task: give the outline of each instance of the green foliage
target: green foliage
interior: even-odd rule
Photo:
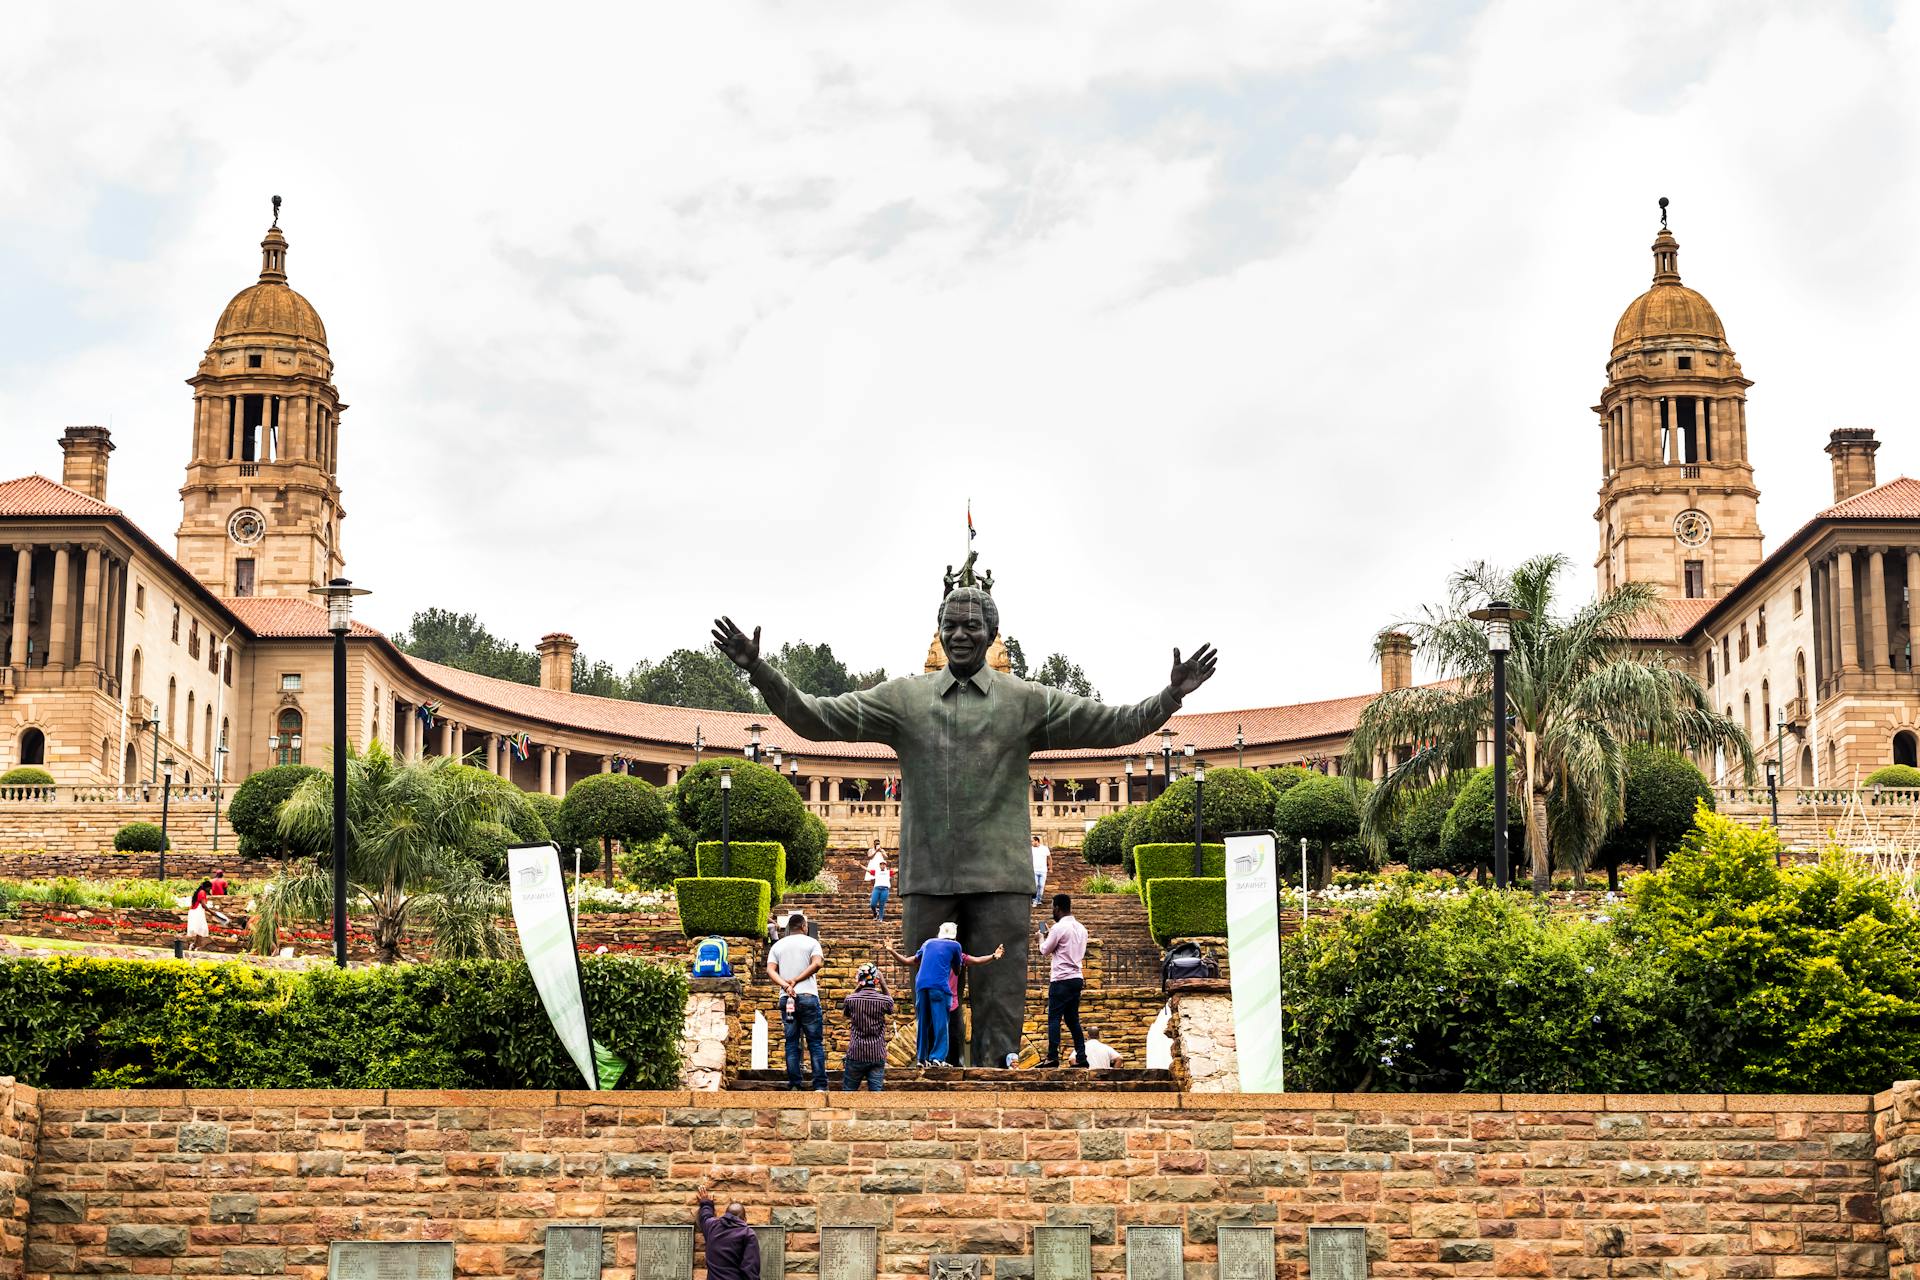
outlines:
[[[338,971],[327,966],[293,973],[237,964],[209,965],[75,958],[0,962],[0,1072],[43,1087],[271,1088],[581,1088],[580,1076],[552,1031],[526,968],[520,962],[468,961]],[[677,1084],[687,984],[683,973],[635,959],[583,957],[583,987],[595,1036],[633,1064],[628,1087],[659,1090]]]
[[[1325,776],[1318,771],[1295,765],[1286,765],[1260,771],[1260,775],[1274,791],[1276,798],[1307,778]]]
[[[837,696],[861,687],[843,662],[834,655],[830,645],[799,641],[783,643],[778,652],[768,656],[768,663],[779,670],[800,690],[815,696]]]
[[[1369,854],[1359,840],[1360,812],[1353,788],[1365,785],[1307,770],[1274,801],[1273,826],[1287,845],[1296,846],[1304,837],[1317,853],[1313,878],[1316,886],[1326,885],[1335,859],[1347,864],[1367,861]]]
[[[1878,786],[1883,787],[1909,789],[1920,788],[1920,769],[1905,765],[1891,764],[1874,771],[1865,778],[1862,785],[1866,787]]]
[[[1125,825],[1121,828],[1121,865],[1130,878],[1135,872],[1134,852],[1139,843],[1147,839],[1146,833],[1149,822],[1150,804],[1131,805],[1122,811],[1126,819]]]
[[[1456,796],[1453,788],[1443,781],[1422,789],[1411,796],[1395,822],[1390,844],[1393,853],[1415,871],[1460,870],[1443,851],[1443,828]]]
[[[669,887],[678,879],[694,875],[694,861],[691,849],[675,843],[666,835],[640,845],[626,845],[618,856],[617,867],[623,878],[644,889],[657,889]]]
[[[702,877],[677,879],[674,886],[683,932],[687,937],[718,935],[725,937],[759,938],[764,936],[772,902],[771,887],[765,879]]]
[[[732,787],[728,808],[731,839],[736,842],[764,840],[793,845],[807,809],[794,787],[770,767],[745,760],[724,762],[731,769]],[[674,789],[675,806],[683,823],[702,841],[721,838],[721,803],[720,772],[723,762],[708,760],[694,766],[684,774]]]
[[[114,849],[124,852],[158,852],[164,847],[170,847],[171,841],[157,824],[142,822],[131,822],[119,828],[114,837]]]
[[[1122,861],[1125,829],[1131,820],[1131,808],[1124,808],[1105,815],[1095,821],[1084,837],[1081,849],[1082,858],[1090,865],[1101,866],[1119,865]]]
[[[667,831],[667,809],[658,789],[643,779],[624,774],[606,773],[586,777],[572,786],[559,806],[559,825],[572,842],[564,851],[570,858],[573,846],[583,848],[583,869],[588,848],[596,854],[592,865],[597,867],[607,841],[618,841],[624,845],[639,845],[658,838]]]
[[[794,881],[811,881],[816,879],[824,869],[829,833],[826,823],[817,815],[809,810],[803,812],[801,826],[787,847],[787,873]]]
[[[638,663],[628,675],[628,698],[661,705],[749,712],[766,710],[744,675],[732,662],[710,647],[701,650],[679,648],[660,660]]]
[[[1147,885],[1145,898],[1149,932],[1161,946],[1180,938],[1226,935],[1225,879],[1221,877],[1186,877],[1157,878]]]
[[[1091,895],[1138,894],[1137,886],[1132,881],[1117,879],[1102,872],[1091,876],[1084,882],[1080,892]]]
[[[765,881],[770,887],[770,902],[779,902],[787,890],[787,857],[783,846],[776,842],[750,842],[735,840],[730,842],[730,869],[725,874],[735,878],[753,878]],[[703,841],[696,848],[696,874],[702,877],[722,877],[723,845],[716,841]]]
[[[1208,840],[1220,840],[1227,832],[1269,829],[1274,824],[1275,794],[1267,779],[1254,771],[1238,768],[1209,768],[1203,790],[1203,823]],[[1191,841],[1194,833],[1194,781],[1188,776],[1174,782],[1148,806],[1144,839],[1159,842]]]
[[[118,880],[111,885],[106,893],[107,905],[118,908],[171,910],[178,908],[180,899],[189,897],[194,886],[180,881],[160,882],[149,880]]]
[[[1755,830],[1701,809],[1695,826],[1661,872],[1634,878],[1624,933],[1642,963],[1666,976],[1677,993],[1674,1021],[1686,1029],[1691,1050],[1680,1063],[1674,1087],[1776,1092],[1868,1092],[1920,1073],[1920,919],[1891,880],[1871,875],[1838,850],[1814,864],[1779,868],[1780,843],[1772,830]]]
[[[1144,902],[1148,884],[1162,878],[1189,878],[1193,876],[1193,844],[1189,841],[1185,843],[1142,843],[1134,848],[1133,878]],[[1206,843],[1201,846],[1203,874],[1208,877],[1225,877],[1225,849],[1223,844]]]
[[[287,764],[273,766],[250,775],[234,792],[228,807],[228,820],[239,838],[239,854],[244,857],[274,856],[278,857],[307,856],[317,852],[319,847],[303,840],[297,842],[280,832],[279,811],[284,801],[305,781],[329,776],[322,770],[308,765]]]
[[[1035,683],[1059,689],[1079,696],[1097,699],[1099,695],[1098,690],[1093,686],[1080,665],[1072,661],[1063,653],[1056,652],[1049,655],[1030,678]]]
[[[463,614],[439,608],[430,608],[415,613],[407,629],[392,637],[395,646],[408,654],[463,670],[528,685],[538,685],[540,665],[538,654],[493,636],[472,612]]]
[[[49,786],[54,785],[53,775],[45,769],[37,766],[18,766],[0,774],[0,786],[17,787]]]
[[[1460,787],[1442,823],[1438,866],[1457,871],[1464,871],[1491,865],[1494,821],[1493,771],[1490,766],[1474,770]],[[1524,847],[1520,834],[1524,831],[1526,815],[1522,806],[1509,803],[1509,848],[1516,851]]]
[[[1650,851],[1661,856],[1675,848],[1693,827],[1697,807],[1713,808],[1713,792],[1705,776],[1691,761],[1675,752],[1637,743],[1628,747],[1623,822],[1610,833],[1595,859],[1612,874],[1622,862],[1646,861]]]

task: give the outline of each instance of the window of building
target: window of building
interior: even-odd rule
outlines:
[[[136,583],[135,587],[134,606],[137,612],[144,613],[145,605],[145,585]]]
[[[249,354],[247,358],[249,369],[257,369],[261,368],[263,359],[260,354]]]
[[[1771,734],[1774,721],[1770,691],[1770,682],[1763,679],[1761,688],[1762,708],[1762,727]]]
[[[184,747],[190,755],[194,749],[195,716],[196,706],[196,696],[193,691],[189,691],[186,703],[185,732]]]
[[[276,764],[300,764],[304,740],[302,736],[303,717],[297,709],[287,708],[280,712],[271,744]]]
[[[225,684],[231,688],[233,681],[233,653],[230,647],[224,654],[222,677]]]
[[[1744,662],[1748,657],[1750,652],[1748,623],[1743,622],[1740,627],[1739,638],[1739,659]]]
[[[252,557],[236,558],[234,575],[235,595],[242,597],[251,597],[255,590],[255,562]]]
[[[208,650],[208,669],[210,673],[218,674],[220,667],[220,659],[221,647],[209,637]]]
[[[1755,647],[1765,647],[1767,642],[1765,606],[1761,604],[1756,611],[1755,632]]]
[[[196,659],[200,656],[200,633],[197,619],[190,619],[187,646],[189,658]]]
[[[181,606],[175,605],[172,610],[171,631],[171,639],[173,643],[179,643],[180,639]]]
[[[1682,355],[1677,357],[1677,366],[1679,370],[1691,370],[1693,366],[1691,355]]]
[[[1795,585],[1792,595],[1792,612],[1795,617],[1799,617],[1803,610],[1803,588]]]
[[[1712,688],[1715,682],[1715,665],[1710,642],[1705,663],[1705,683],[1708,688]]]
[[[1722,643],[1722,674],[1730,674],[1731,662],[1731,636],[1723,636]]]
[[[1741,712],[1743,733],[1745,732],[1751,737],[1752,730],[1751,721],[1751,694],[1743,694]]]
[[[1804,702],[1807,696],[1806,683],[1806,668],[1804,651],[1796,652],[1795,663],[1796,691],[1796,699],[1802,703],[1801,713],[1805,714]]]
[[[298,673],[283,673],[281,677],[280,688],[283,692],[299,692],[302,688],[302,675]]]
[[[176,709],[177,679],[169,677],[167,697],[166,733],[169,738],[174,738],[176,734]]]
[[[1684,585],[1686,598],[1704,598],[1704,561],[1690,560],[1684,562]]]

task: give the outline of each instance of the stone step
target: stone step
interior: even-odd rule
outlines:
[[[922,1068],[888,1066],[884,1086],[889,1091],[995,1092],[1000,1091],[1064,1092],[1167,1092],[1175,1087],[1171,1072],[1163,1069],[1117,1069],[1102,1071],[1070,1069],[1045,1069],[999,1070],[979,1068]],[[782,1069],[740,1072],[729,1088],[735,1090],[783,1090],[787,1084]],[[840,1092],[843,1077],[837,1072],[828,1072],[828,1092]]]

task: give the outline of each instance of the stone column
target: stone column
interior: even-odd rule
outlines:
[[[1913,657],[1920,656],[1920,549],[1910,549],[1906,552],[1907,582],[1907,626],[1909,651],[1908,672],[1913,670]]]
[[[569,749],[556,749],[554,756],[554,774],[552,794],[563,797],[567,789],[567,772],[570,753]]]
[[[1863,669],[1871,674],[1886,666],[1891,647],[1886,602],[1884,563],[1885,548],[1875,547],[1870,549],[1868,585],[1868,639],[1862,646]]]
[[[55,549],[54,574],[49,612],[48,668],[65,671],[70,662],[70,647],[69,643],[71,548],[65,544],[56,544]]]
[[[1860,650],[1856,617],[1852,551],[1843,549],[1837,553],[1836,582],[1836,604],[1837,652],[1840,672],[1860,670]]]
[[[842,778],[830,776],[826,779],[827,785],[825,799],[829,804],[839,800]]]
[[[16,555],[13,614],[10,641],[9,664],[16,668],[25,669],[28,658],[28,623],[33,549],[30,544],[13,544]]]
[[[807,793],[807,800],[812,803],[819,803],[821,796],[821,778],[817,775],[810,775],[807,779],[808,788]]]
[[[500,752],[500,739],[498,734],[489,731],[486,735],[486,770],[491,774],[499,774]]]
[[[550,746],[541,746],[541,759],[539,769],[540,793],[549,795],[553,794],[553,759],[554,749]]]
[[[441,720],[439,754],[446,757],[451,757],[454,753],[454,738],[455,726],[449,717]]]
[[[103,554],[99,546],[85,547],[84,573],[81,594],[81,637],[76,665],[98,667],[99,661],[100,619],[103,593],[102,588]]]
[[[613,772],[613,757],[610,755],[603,755],[600,759],[600,773],[605,774]]]
[[[676,764],[668,764],[666,769],[667,786],[677,785],[682,775],[682,767]]]

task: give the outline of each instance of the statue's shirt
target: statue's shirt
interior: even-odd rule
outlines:
[[[1034,751],[1117,747],[1137,742],[1162,725],[1182,703],[1171,687],[1133,706],[1115,707],[984,668],[970,677],[958,680],[947,667],[929,674],[894,679],[870,689],[822,699],[798,690],[763,658],[748,673],[775,716],[796,732],[815,741],[870,741],[894,748],[903,784],[898,893],[935,895],[1033,892],[1029,758]]]

